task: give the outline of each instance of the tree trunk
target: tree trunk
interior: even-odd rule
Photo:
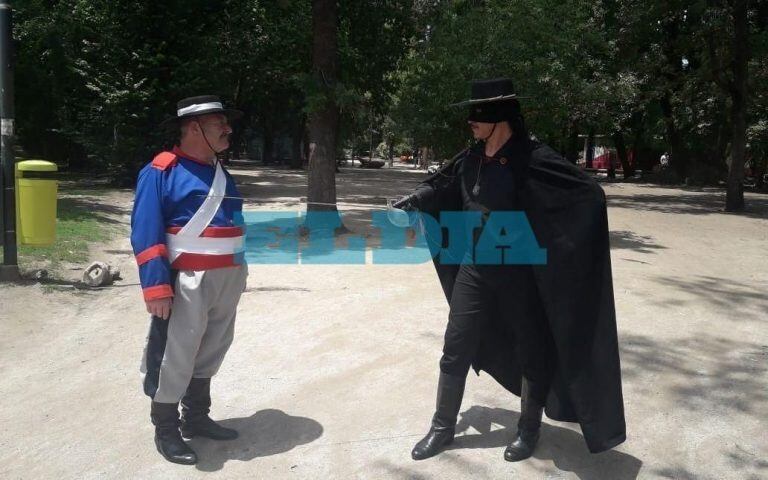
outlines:
[[[711,152],[710,164],[714,166],[722,169],[723,165],[727,166],[727,162],[724,161],[730,143],[732,139],[733,131],[732,125],[730,124],[731,118],[726,118],[730,115],[724,114],[717,116],[717,135],[716,140],[713,144]],[[722,108],[723,112],[728,111],[725,102],[722,102]]]
[[[230,147],[228,151],[230,154],[232,159],[240,159],[240,155],[242,139],[242,129],[239,125],[237,128],[233,128],[233,132],[230,136]]]
[[[566,159],[575,165],[577,163],[579,146],[578,143],[578,129],[575,123],[571,122],[569,128],[569,132],[568,140],[566,148]]]
[[[266,165],[274,163],[274,137],[273,133],[269,128],[265,128],[263,132],[263,140],[262,159],[262,163]]]
[[[310,146],[309,131],[306,124],[306,118],[305,121],[305,126],[303,130],[303,137],[302,141],[303,151],[303,161],[302,168],[307,169],[309,168],[310,152]]]
[[[630,163],[627,154],[626,146],[623,132],[618,131],[613,134],[613,140],[616,147],[618,157],[623,169],[623,176],[625,180],[633,178],[635,173],[634,168]]]
[[[679,177],[680,181],[684,181],[687,173],[687,155],[683,151],[680,133],[675,124],[670,92],[666,92],[662,98],[660,104],[663,114],[669,148],[669,164],[675,171]]]
[[[302,148],[305,126],[305,120],[302,114],[298,114],[294,124],[294,128],[292,134],[292,156],[290,164],[290,169],[298,169],[302,168],[303,159]]]
[[[307,210],[336,210],[336,187],[335,182],[336,162],[335,158],[339,118],[339,111],[334,96],[334,91],[337,82],[339,66],[337,41],[338,19],[336,0],[312,0],[312,21],[313,37],[312,56],[314,80],[319,90],[325,94],[325,103],[318,109],[310,114],[309,131],[311,147],[308,183],[308,202],[318,202],[326,205],[308,203]]]
[[[730,212],[743,211],[745,207],[743,186],[747,127],[746,119],[747,97],[748,30],[747,15],[747,0],[734,0],[733,5],[734,33],[732,48],[733,61],[732,59],[733,84],[731,89],[733,138],[732,137],[731,160],[728,178],[725,210]]]
[[[755,164],[755,184],[756,188],[761,189],[763,188],[765,183],[763,178],[766,172],[766,162],[764,157],[762,160],[758,160]]]
[[[680,55],[676,48],[682,33],[683,16],[668,3],[664,4],[670,11],[670,15],[662,24],[662,39],[661,52],[666,60],[666,65],[658,72],[666,81],[665,90],[660,102],[666,132],[667,150],[669,154],[669,165],[678,176],[680,181],[685,181],[688,171],[688,163],[689,159],[687,153],[683,151],[682,135],[675,121],[676,116],[673,108],[672,99],[673,92],[684,82]]]
[[[646,156],[644,152],[645,143],[644,138],[645,128],[641,117],[635,117],[633,120],[633,135],[632,146],[631,148],[634,153],[634,159],[635,167],[639,168],[643,171],[651,171],[653,164],[653,162],[649,160],[649,156]]]

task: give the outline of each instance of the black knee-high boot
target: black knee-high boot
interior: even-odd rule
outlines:
[[[184,397],[181,402],[182,406],[182,416],[181,433],[187,438],[199,436],[216,440],[231,440],[238,437],[238,431],[226,428],[218,424],[209,417],[211,403],[210,390],[210,378],[192,378]]]
[[[437,394],[436,411],[433,417],[431,427],[427,435],[415,445],[412,451],[412,459],[417,460],[425,459],[435,455],[452,442],[454,437],[457,418],[463,396],[466,378],[446,374],[441,372],[439,379]]]
[[[184,441],[181,436],[179,429],[179,420],[178,403],[164,403],[152,402],[151,407],[151,418],[152,422],[155,426],[155,437],[154,439],[157,449],[161,455],[169,461],[174,463],[191,465],[197,463],[197,457],[195,453]]]
[[[523,377],[521,397],[521,413],[518,425],[518,431],[514,439],[510,445],[505,448],[504,455],[505,460],[512,462],[520,461],[529,458],[533,453],[539,438],[542,416],[544,407],[543,401],[539,399],[546,396],[546,392],[542,393],[540,386],[524,378]]]

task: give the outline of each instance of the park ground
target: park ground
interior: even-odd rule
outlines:
[[[458,425],[459,436],[448,451],[420,463],[410,460],[410,447],[426,432],[433,409],[442,337],[448,309],[431,265],[251,265],[247,289],[240,304],[236,339],[213,385],[213,417],[242,432],[239,439],[231,442],[191,441],[202,460],[194,467],[167,464],[154,449],[148,399],[141,393],[138,367],[148,324],[127,233],[133,192],[98,188],[82,182],[62,188],[62,201],[107,226],[107,237],[94,237],[85,255],[70,255],[46,281],[0,285],[0,479],[180,478],[265,479],[543,479],[618,480],[651,479],[707,480],[768,479],[768,197],[747,193],[748,211],[739,215],[723,213],[724,192],[718,189],[661,187],[642,183],[603,183],[609,200],[609,218],[628,439],[614,450],[593,456],[587,450],[577,425],[546,421],[535,457],[516,465],[503,461],[502,450],[514,433],[520,402],[486,375],[470,375]],[[340,205],[354,234],[373,235],[366,211],[383,207],[385,198],[406,192],[423,174],[400,166],[381,170],[344,169],[337,179]],[[306,193],[306,172],[234,166],[248,210],[298,210],[295,200]],[[108,288],[87,289],[76,283],[89,259],[106,261],[121,268],[123,279]]]

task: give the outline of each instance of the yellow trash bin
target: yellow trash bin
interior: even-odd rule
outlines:
[[[16,183],[15,187],[16,197],[16,214],[17,242],[21,245],[30,245],[41,246],[53,244],[55,240],[57,204],[57,165],[51,162],[40,160],[27,160],[16,163],[15,170]]]

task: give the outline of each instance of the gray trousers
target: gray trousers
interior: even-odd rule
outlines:
[[[238,266],[201,271],[179,271],[176,276],[171,315],[167,321],[153,316],[142,361],[141,371],[144,378],[144,392],[155,401],[163,403],[175,403],[181,400],[192,378],[209,378],[216,374],[233,339],[237,305],[246,285],[247,265],[243,264]]]

